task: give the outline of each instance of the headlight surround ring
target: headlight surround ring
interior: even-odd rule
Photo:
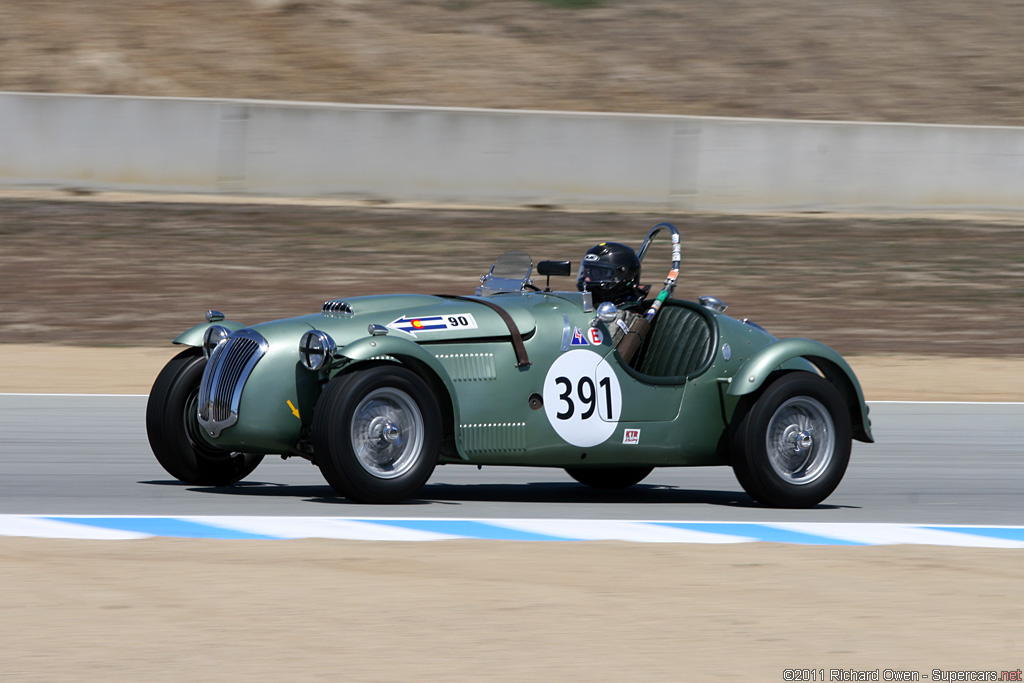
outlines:
[[[325,367],[333,358],[337,349],[335,341],[325,332],[315,329],[304,333],[300,340],[298,347],[300,363],[307,369],[311,371],[317,371]]]
[[[205,358],[209,359],[216,347],[221,343],[228,339],[231,333],[229,329],[220,325],[211,325],[205,332],[203,338],[202,351]]]

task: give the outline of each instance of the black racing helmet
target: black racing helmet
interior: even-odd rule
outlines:
[[[588,251],[582,260],[577,279],[577,287],[579,291],[587,291],[592,293],[595,304],[610,301],[616,304],[641,299],[638,289],[641,271],[641,264],[634,250],[630,247],[619,243],[607,242],[595,246]]]

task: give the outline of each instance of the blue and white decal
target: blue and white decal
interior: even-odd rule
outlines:
[[[589,346],[589,343],[581,331],[579,327],[575,327],[571,341],[569,346]]]
[[[472,314],[466,313],[415,317],[404,316],[389,323],[388,328],[407,333],[415,337],[417,333],[469,329],[477,329],[477,324]]]

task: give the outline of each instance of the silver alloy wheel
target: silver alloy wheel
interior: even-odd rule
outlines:
[[[805,396],[798,396],[788,400],[778,407],[772,416],[766,432],[766,448],[769,462],[773,470],[786,482],[797,485],[809,484],[819,479],[829,466],[835,451],[835,431],[831,415],[822,403],[815,399]]]
[[[422,453],[424,441],[424,426],[422,414],[419,407],[412,397],[404,391],[389,387],[383,387],[370,392],[357,405],[353,414],[350,432],[352,448],[360,464],[369,474],[381,479],[392,479],[403,475],[413,467]]]

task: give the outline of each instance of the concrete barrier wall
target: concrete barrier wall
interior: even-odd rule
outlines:
[[[0,185],[357,198],[448,203],[727,211],[804,210],[997,211],[1024,212],[1024,128],[794,121],[671,116],[288,103],[261,101],[175,99],[0,93]]]

